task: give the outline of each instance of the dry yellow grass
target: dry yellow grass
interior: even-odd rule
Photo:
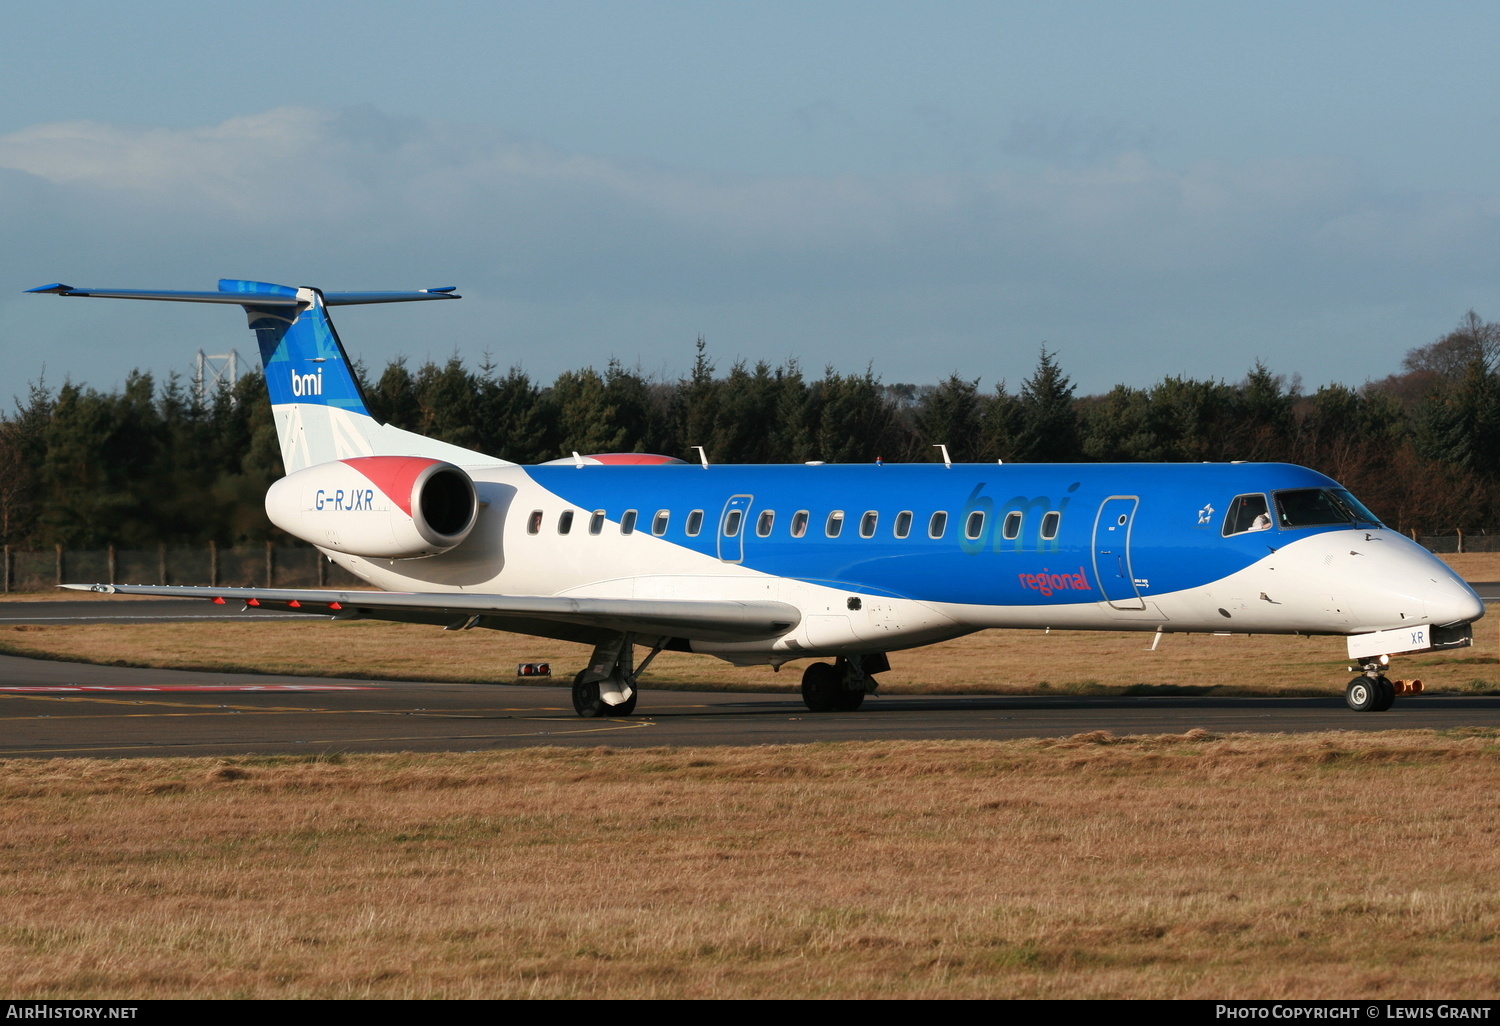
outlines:
[[[1494,998],[1500,991],[1500,845],[1500,731],[1118,738],[1102,733],[1061,740],[789,746],[731,750],[536,750],[477,755],[376,755],[326,759],[0,761],[6,859],[0,870],[0,990],[12,997],[937,997]]]
[[[935,646],[891,654],[892,670],[880,678],[885,693],[1098,693],[1182,689],[1179,693],[1340,695],[1349,677],[1343,639],[1260,636],[1167,635],[1153,653],[1150,633],[989,631]],[[565,681],[587,661],[586,646],[489,631],[448,632],[432,627],[373,622],[258,621],[184,624],[21,626],[0,628],[0,651],[21,655],[169,668],[440,681],[510,681],[518,662],[551,661],[555,683]],[[652,664],[642,682],[647,688],[733,690],[793,690],[799,686],[801,662],[777,674],[764,667],[736,668],[711,657],[666,652]],[[1394,676],[1419,677],[1433,690],[1485,691],[1500,688],[1500,644],[1482,620],[1474,649],[1396,659]]]
[[[1464,579],[1472,582],[1500,580],[1500,552],[1483,553],[1446,554],[1439,557],[1461,575]]]
[[[1341,695],[1349,677],[1343,639],[1263,636],[1167,635],[1153,653],[1150,633],[989,631],[939,645],[891,654],[892,670],[881,676],[881,690],[890,694],[949,693],[1142,692],[1159,687],[1184,693]],[[230,623],[199,624],[25,626],[0,628],[0,652],[98,663],[172,668],[391,679],[490,682],[511,679],[517,662],[550,661],[554,683],[565,681],[587,661],[586,646],[489,631],[447,632],[431,627],[373,622],[333,623],[299,621]],[[1462,651],[1396,659],[1394,676],[1421,678],[1429,690],[1482,692],[1500,689],[1500,625],[1487,619],[1476,625],[1475,647]],[[642,685],[663,689],[796,690],[803,663],[793,663],[779,675],[764,667],[736,668],[710,657],[666,652],[653,663]],[[1442,557],[1468,580],[1500,580],[1500,553],[1474,553]],[[54,592],[46,594],[78,600],[79,593]]]

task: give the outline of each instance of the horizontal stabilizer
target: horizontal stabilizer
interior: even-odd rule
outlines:
[[[80,288],[58,283],[26,290],[26,292],[70,296],[247,305],[252,304],[259,307],[295,307],[299,305],[296,288],[227,280],[221,280],[219,291],[176,291]],[[452,299],[461,299],[452,285],[416,291],[367,292],[323,292],[324,304],[328,306],[355,305]]]
[[[358,305],[461,298],[456,292],[456,286],[421,290],[413,292],[327,292],[323,293],[325,304],[329,306]]]
[[[162,301],[212,303],[242,305],[248,301],[248,296],[228,292],[131,290],[79,288],[60,284],[25,290],[29,293],[47,293],[66,296],[133,299]],[[289,296],[255,295],[254,302],[258,305],[295,307],[298,303],[294,292]]]
[[[334,616],[446,624],[478,617],[476,625],[550,636],[582,639],[610,632],[624,632],[707,641],[745,641],[776,638],[798,626],[802,615],[794,605],[772,601],[613,599],[459,593],[400,593],[390,592],[132,585],[76,584],[62,587],[83,591],[244,602],[267,610],[324,613]],[[549,623],[562,630],[536,629]]]

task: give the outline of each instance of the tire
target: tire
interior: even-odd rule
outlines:
[[[856,711],[862,706],[866,693],[861,690],[850,690],[844,687],[839,694],[836,707],[838,711]]]
[[[605,716],[608,708],[600,696],[600,689],[597,681],[585,683],[583,679],[587,671],[580,671],[574,679],[572,687],[572,700],[575,711],[580,717],[591,718]]]
[[[832,664],[817,662],[809,665],[804,671],[801,687],[802,697],[807,708],[811,711],[817,713],[834,711],[838,709],[842,690],[842,675]]]
[[[1377,711],[1381,690],[1376,682],[1367,676],[1360,676],[1351,680],[1346,688],[1346,702],[1350,709],[1358,712]]]
[[[636,707],[639,691],[639,687],[632,687],[630,696],[625,702],[611,706],[604,703],[604,712],[600,715],[609,716],[627,716],[632,715]]]
[[[1383,712],[1392,708],[1396,699],[1396,687],[1389,679],[1382,675],[1375,682],[1378,688],[1377,699],[1372,711]]]

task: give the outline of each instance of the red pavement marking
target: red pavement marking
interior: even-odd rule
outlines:
[[[67,685],[63,686],[0,686],[0,692],[55,693],[94,692],[328,692],[378,689],[370,686],[333,685],[174,685],[152,686],[140,685],[106,686]]]

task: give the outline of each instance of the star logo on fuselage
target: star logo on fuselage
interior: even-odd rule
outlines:
[[[1215,510],[1211,504],[1207,504],[1198,511],[1198,525],[1208,524]]]

